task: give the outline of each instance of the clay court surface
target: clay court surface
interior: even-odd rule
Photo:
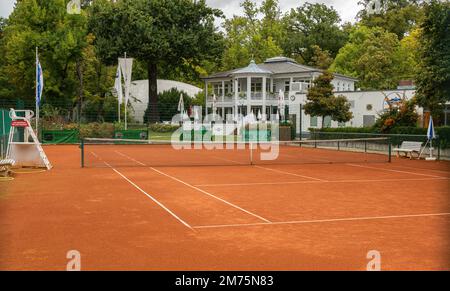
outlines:
[[[118,166],[106,163],[103,167],[80,168],[80,149],[76,146],[46,146],[45,151],[55,168],[48,172],[28,174],[17,174],[13,182],[0,182],[0,270],[66,270],[68,250],[78,250],[81,254],[82,270],[365,270],[368,262],[366,255],[371,249],[381,252],[381,266],[383,270],[450,270],[450,207],[449,194],[450,164],[446,162],[429,162],[394,158],[392,163],[381,162],[367,163],[350,161],[331,164],[274,164],[245,166],[241,165],[181,167],[148,166],[148,158],[124,147],[119,150],[122,155],[115,157]],[[94,154],[100,163],[112,158],[106,150]],[[120,166],[120,161],[126,161],[127,166]]]

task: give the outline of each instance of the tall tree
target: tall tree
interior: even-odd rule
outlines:
[[[45,85],[44,90],[44,101],[70,109],[76,102],[78,94],[77,89],[78,83],[75,73],[74,65],[82,56],[83,49],[86,45],[86,18],[85,14],[77,15],[67,15],[65,0],[22,0],[17,2],[14,10],[8,20],[8,24],[4,27],[3,48],[4,59],[0,75],[6,75],[9,91],[2,90],[2,94],[6,94],[5,98],[15,99],[19,97],[28,100],[28,104],[33,104],[34,94],[35,64],[35,47],[39,47],[40,55],[40,60],[44,70]]]
[[[317,68],[327,70],[333,62],[333,59],[328,51],[323,51],[319,46],[315,45],[314,44],[311,48],[313,52],[313,53],[310,63],[309,61],[309,65]]]
[[[314,116],[318,116],[322,118],[322,129],[324,126],[324,121],[325,117],[330,116],[332,120],[340,122],[346,122],[352,119],[353,115],[350,111],[350,105],[345,96],[334,96],[333,91],[333,86],[331,83],[334,77],[330,72],[326,71],[323,74],[314,80],[314,86],[308,90],[306,104],[304,105],[305,113]]]
[[[340,17],[337,11],[332,7],[328,7],[323,4],[316,4],[306,3],[303,5],[293,10],[285,17],[286,33],[282,47],[288,55],[294,57],[299,61],[305,64],[311,62],[314,52],[312,46],[316,45],[330,53],[331,57],[335,57],[339,50],[345,43],[347,39],[347,35],[340,26]]]
[[[226,47],[223,56],[224,69],[232,69],[248,65],[250,60],[253,59],[257,62],[261,62],[268,58],[281,55],[282,51],[279,44],[284,35],[281,23],[281,12],[278,6],[278,1],[274,0],[265,0],[259,8],[252,0],[245,0],[241,5],[244,11],[244,16],[235,16],[231,19],[226,20],[224,27],[226,31]]]
[[[423,11],[421,3],[425,1],[417,0],[377,0],[378,3],[372,0],[362,0],[358,2],[365,7],[357,14],[360,19],[360,23],[369,27],[383,27],[386,31],[394,33],[401,39],[407,35],[412,29],[420,23],[423,17]]]
[[[398,38],[395,34],[387,32],[383,29],[378,27],[369,28],[358,24],[350,35],[348,43],[340,50],[331,67],[332,71],[352,76],[359,79],[358,86],[364,89],[391,89],[396,87],[402,76],[401,70],[408,67],[404,63],[409,60],[401,53],[405,51],[402,50]]]
[[[203,60],[212,60],[221,53],[222,37],[214,25],[215,17],[222,17],[221,11],[207,6],[204,0],[195,1],[187,0],[119,0],[114,3],[106,0],[99,0],[94,2],[91,10],[90,27],[96,38],[96,49],[104,61],[113,64],[117,62],[117,58],[127,52],[128,56],[136,58],[146,63],[149,83],[149,102],[145,120],[152,122],[159,121],[157,86],[158,66],[165,65],[181,64],[186,61],[193,65],[198,65]]]
[[[418,72],[416,77],[417,91],[417,97],[419,105],[430,110],[432,114],[440,112],[446,101],[450,101],[450,3],[433,0],[425,6],[425,19],[421,27],[422,32],[419,39],[420,55],[420,60]]]

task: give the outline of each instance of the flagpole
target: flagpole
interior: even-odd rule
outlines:
[[[125,118],[125,130],[127,130],[127,105],[128,101],[127,96],[129,88],[128,87],[128,80],[127,80],[129,76],[127,76],[127,54],[126,52],[124,53],[125,59],[125,77],[126,75],[125,84]]]
[[[39,131],[38,127],[39,121],[39,111],[38,96],[39,92],[38,91],[38,54],[38,48],[36,45],[36,69],[35,88],[35,93],[36,111],[36,132],[39,140]]]

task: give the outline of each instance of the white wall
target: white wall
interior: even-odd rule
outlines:
[[[340,92],[339,95],[343,95],[355,106],[352,106],[351,110],[353,114],[353,119],[346,123],[344,126],[351,127],[360,127],[364,126],[364,115],[374,116],[376,120],[385,107],[385,99],[386,95],[390,97],[388,98],[399,97],[403,98],[403,96],[409,101],[415,94],[415,90],[391,90],[389,91],[364,91],[344,92]],[[297,124],[298,132],[299,134],[300,120],[299,116],[300,108],[299,110],[300,104],[306,104],[306,94],[295,94],[295,92],[291,92],[290,96],[295,95],[295,100],[290,99],[289,108],[290,106],[290,114],[297,114]],[[311,127],[311,117],[303,112],[302,113],[302,131],[307,131]],[[332,121],[331,127],[337,127],[339,126],[338,122]],[[317,124],[317,128],[321,128],[321,118],[318,118]],[[419,109],[419,114],[422,114],[422,109]],[[367,107],[371,104],[371,109]]]

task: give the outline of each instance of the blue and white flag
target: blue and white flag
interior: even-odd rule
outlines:
[[[40,63],[38,55],[36,55],[36,105],[39,106],[40,106],[42,97],[42,94],[44,86],[44,81],[42,68]]]
[[[436,138],[434,126],[433,119],[431,115],[430,117],[429,124],[427,134],[428,140],[434,139]]]

